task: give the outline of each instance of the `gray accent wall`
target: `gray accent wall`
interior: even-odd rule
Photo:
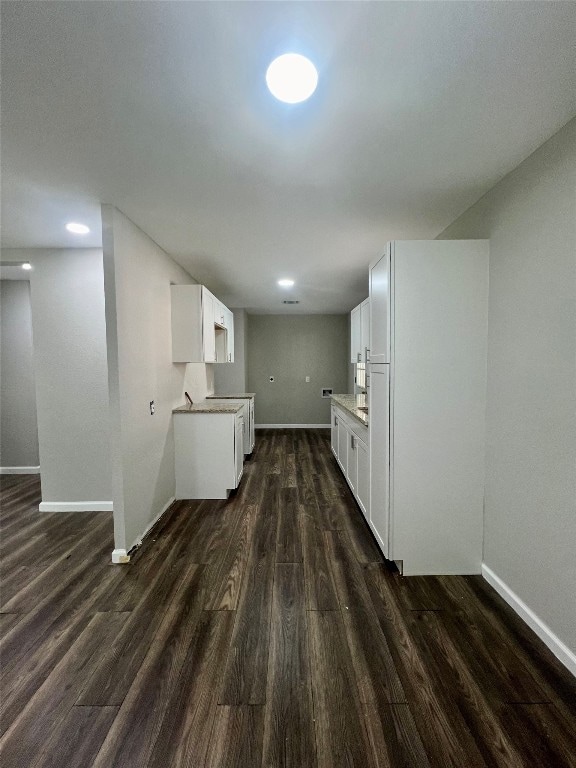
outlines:
[[[39,467],[39,456],[35,384],[34,376],[32,322],[30,300],[30,283],[26,280],[1,280],[0,285],[0,313],[1,317],[0,364],[0,465],[3,469],[18,467]]]
[[[129,219],[112,206],[104,205],[102,210],[111,424],[112,438],[111,442],[115,545],[116,549],[130,549],[171,501],[175,493],[175,472],[172,409],[184,404],[184,390],[195,400],[200,400],[213,391],[213,366],[202,364],[176,364],[172,363],[171,324],[171,284],[189,284],[197,282]],[[155,414],[150,415],[150,400],[155,402]]]
[[[348,392],[348,361],[349,347],[348,315],[248,315],[248,391],[255,392],[255,424],[330,424],[330,400],[321,398],[321,387],[332,387],[335,394]],[[270,383],[269,376],[274,376],[274,383]],[[306,383],[305,376],[310,376],[310,383]]]
[[[214,364],[214,390],[215,394],[223,395],[247,392],[247,357],[246,353],[247,339],[247,312],[243,309],[234,309],[234,363]]]
[[[576,555],[576,118],[548,141],[442,233],[439,238],[490,238],[489,327],[487,405],[487,458],[484,536],[484,562],[572,651],[576,653]]]

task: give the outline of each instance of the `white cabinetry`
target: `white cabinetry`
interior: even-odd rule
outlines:
[[[248,455],[252,453],[255,443],[254,406],[254,397],[227,397],[209,396],[207,399],[215,403],[231,404],[236,402],[243,407],[242,413],[244,420],[244,437],[243,435],[244,454]]]
[[[369,306],[369,299],[366,299],[351,311],[351,352],[350,363],[366,363],[367,352],[370,348],[370,329]]]
[[[386,557],[401,563],[404,575],[480,573],[482,560],[488,288],[488,241],[435,241],[396,241],[387,245],[386,254],[370,266],[371,343],[369,401],[370,427],[370,525]]]
[[[332,404],[331,413],[331,447],[356,500],[367,520],[369,515],[369,453],[368,449],[369,435],[368,427],[361,424],[344,410]]]
[[[241,410],[235,413],[174,413],[175,466],[176,484],[176,499],[222,499],[227,498],[229,491],[238,487],[243,471],[244,445],[244,419]]]
[[[172,333],[172,362],[190,362],[221,363],[234,361],[234,333],[232,312],[210,293],[204,285],[172,285],[171,291]]]

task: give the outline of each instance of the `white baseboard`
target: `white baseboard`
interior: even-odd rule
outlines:
[[[55,512],[109,512],[113,511],[113,501],[94,501],[54,502],[43,502],[39,503],[39,511],[52,513]]]
[[[17,474],[40,474],[40,466],[21,466],[19,467],[0,467],[0,474],[14,475]]]
[[[289,429],[322,428],[330,429],[331,426],[329,422],[328,424],[255,424],[255,429],[265,429],[276,428]]]
[[[539,617],[486,565],[482,563],[482,574],[484,578],[515,611],[538,636],[559,660],[572,674],[576,677],[576,654],[569,649]]]

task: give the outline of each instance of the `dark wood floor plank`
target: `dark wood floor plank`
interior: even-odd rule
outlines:
[[[243,510],[236,527],[232,534],[228,549],[213,576],[213,582],[208,592],[205,608],[209,610],[237,610],[242,582],[247,566],[251,540],[257,512],[257,506],[248,504]]]
[[[67,549],[49,566],[41,570],[33,580],[20,590],[1,609],[6,612],[25,612],[38,609],[43,600],[55,601],[58,594],[65,593],[68,585],[72,586],[79,579],[86,575],[86,565],[104,558],[108,554],[107,562],[113,545],[110,515],[106,513],[82,536],[71,539]]]
[[[488,765],[493,764],[508,768],[521,768],[524,762],[515,745],[497,721],[494,705],[486,698],[466,663],[466,659],[461,656],[442,624],[438,613],[430,611],[412,612],[408,621],[413,639],[423,653],[427,653],[428,665],[432,672],[436,689],[444,689],[446,695],[451,697],[458,707],[481,753]]]
[[[287,453],[285,457],[285,461],[283,469],[282,484],[283,488],[297,488],[296,458],[294,453]]]
[[[51,673],[39,690],[0,740],[0,755],[5,766],[31,766],[55,731],[60,725],[74,704],[80,690],[98,662],[102,649],[106,647],[109,639],[114,636],[126,618],[124,614],[96,614],[76,642]]]
[[[318,526],[313,509],[301,507],[299,520],[301,525],[306,593],[306,607],[310,610],[334,610],[339,608],[339,603],[329,563],[326,542],[322,531]]]
[[[297,488],[288,487],[280,489],[279,494],[278,524],[276,546],[276,563],[295,563],[302,562],[303,557],[299,521],[299,497]]]
[[[309,611],[308,616],[310,631],[311,665],[318,764],[319,768],[371,768],[378,765],[370,744],[363,707],[356,692],[356,680],[346,641],[340,611]]]
[[[526,766],[554,766],[554,768],[576,768],[576,712],[572,712],[569,720],[562,716],[552,704],[504,704],[499,707],[497,715],[499,724],[520,754]]]
[[[14,613],[12,614],[5,614],[0,614],[0,638],[3,638],[21,619],[23,615]]]
[[[422,742],[409,706],[405,704],[390,704],[381,702],[377,704],[365,704],[365,712],[370,741],[378,766],[390,766],[390,768],[431,768],[431,764]]]
[[[3,589],[0,620],[3,681],[0,702],[0,735],[11,768],[85,768],[116,766],[142,768],[238,766],[242,768],[388,766],[451,768],[576,768],[576,681],[481,576],[402,577],[382,559],[372,536],[331,453],[329,429],[261,429],[239,488],[225,500],[175,501],[133,553],[129,566],[111,566],[112,516],[108,513],[39,513],[40,477],[0,476],[1,580]],[[112,637],[93,629],[101,621],[108,627],[119,621]]]
[[[121,706],[118,715],[100,752],[96,765],[117,766],[138,766],[151,764],[154,751],[166,717],[170,714],[169,729],[175,727],[175,719],[183,715],[174,711],[174,703],[177,699],[184,710],[189,706],[186,697],[194,697],[194,707],[201,709],[203,719],[208,715],[209,703],[214,699],[214,666],[217,662],[222,667],[225,655],[222,641],[229,639],[220,637],[220,658],[214,658],[209,651],[209,643],[215,639],[210,627],[220,626],[210,623],[210,615],[202,610],[204,599],[203,583],[210,571],[205,566],[192,565],[188,568],[180,587]],[[202,688],[197,678],[191,678],[191,671],[206,664],[205,654],[211,663],[207,668],[211,674],[199,677],[207,689]],[[163,759],[170,745],[162,744]],[[191,679],[196,680],[196,688],[189,687]]]
[[[261,766],[263,722],[263,706],[230,706],[222,705],[217,707],[213,731],[211,737],[210,748],[206,762],[206,768],[247,768],[251,766],[257,767]]]
[[[525,671],[525,675],[535,681],[543,697],[548,701],[567,704],[572,711],[576,711],[576,677],[566,674],[565,669],[552,653],[527,625],[482,577],[466,577],[466,584],[471,594],[477,597],[482,609],[477,621],[482,621],[482,631],[488,633],[496,644],[505,646],[514,653],[517,661]]]
[[[481,768],[487,765],[479,750],[461,713],[450,696],[436,686],[433,672],[429,669],[427,652],[423,653],[413,638],[407,624],[407,618],[397,599],[396,587],[392,586],[397,575],[389,573],[385,566],[376,564],[367,567],[364,571],[365,578],[378,619],[393,659],[418,730],[432,765],[444,765],[456,767],[467,765],[471,768]]]
[[[271,604],[277,522],[277,506],[279,483],[277,476],[271,475],[267,481],[268,485],[254,529],[246,572],[243,582],[223,684],[218,704],[261,704],[265,701]]]
[[[106,541],[94,553],[94,557],[86,568],[86,562],[76,564],[62,574],[63,578],[59,583],[55,581],[53,590],[35,606],[33,602],[33,594],[27,595],[26,607],[34,608],[6,636],[0,643],[0,650],[5,674],[9,673],[18,663],[33,652],[47,632],[57,630],[58,626],[63,626],[72,615],[98,596],[117,576],[113,567],[109,565],[110,543]],[[13,612],[8,608],[13,605],[12,601],[4,608],[5,612]],[[22,603],[15,600],[15,611]]]
[[[102,662],[78,699],[78,704],[93,706],[107,706],[121,705],[135,678],[171,602],[177,595],[183,576],[185,580],[190,572],[189,568],[183,575],[181,570],[174,567],[178,560],[178,550],[173,550],[166,558],[158,571],[156,579],[151,580],[150,587],[134,610],[130,612],[127,619],[108,649]]]
[[[314,721],[311,687],[303,568],[302,564],[280,563],[275,567],[268,678],[268,687],[266,697],[263,764],[269,768],[316,768]]]
[[[41,754],[29,768],[85,768],[92,765],[118,712],[118,707],[90,707],[74,706],[48,741]]]
[[[159,734],[146,768],[164,768],[169,765],[181,768],[195,768],[205,765],[205,759],[209,748],[213,722],[219,709],[217,705],[217,695],[221,683],[225,659],[231,639],[234,616],[232,611],[202,612],[190,642],[178,686],[167,707]],[[229,751],[235,748],[233,744],[225,743],[224,748]],[[102,761],[102,768],[107,768],[107,763]],[[134,764],[134,768],[139,768],[139,764]]]
[[[25,656],[9,670],[3,668],[2,691],[0,698],[0,733],[4,733],[19,715],[39,689],[52,671],[77,640],[95,614],[81,599],[81,605],[73,607],[60,614],[49,630],[34,642]],[[96,595],[98,588],[95,583]],[[21,621],[28,617],[24,616]]]

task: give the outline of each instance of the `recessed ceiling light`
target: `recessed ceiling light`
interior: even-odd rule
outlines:
[[[21,268],[25,270],[30,270],[32,269],[32,265],[28,262],[24,262],[23,264],[22,262]]]
[[[281,279],[277,281],[279,286],[284,287],[292,287],[294,284],[294,280],[288,279]]]
[[[273,60],[266,71],[266,82],[270,91],[278,100],[292,104],[304,101],[314,93],[318,82],[318,73],[311,61],[302,55],[293,53],[287,53]]]
[[[85,225],[80,223],[71,222],[66,225],[66,229],[70,232],[76,234],[86,234],[90,232],[89,227]]]

